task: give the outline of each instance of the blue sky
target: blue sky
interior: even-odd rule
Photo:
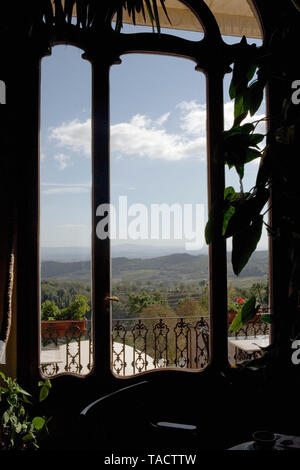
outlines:
[[[151,203],[207,204],[205,133],[205,80],[203,74],[196,72],[194,62],[179,58],[151,55],[130,54],[122,58],[122,64],[113,66],[110,75],[111,105],[111,201],[117,208],[119,196],[128,196],[128,204],[141,203],[149,207]],[[91,200],[90,195],[91,173],[90,144],[91,64],[81,58],[81,50],[68,46],[56,46],[52,51],[52,55],[42,60],[41,119],[41,246],[88,246],[91,238]],[[225,127],[231,127],[233,113],[233,104],[228,97],[229,75],[224,82],[224,97]],[[245,189],[251,188],[255,180],[258,162],[248,164],[245,179]],[[226,171],[226,183],[240,189],[234,170]],[[179,240],[160,241],[155,244],[178,246]],[[200,36],[190,33],[181,33],[192,39]],[[266,235],[259,247],[266,250]],[[124,32],[130,32],[131,27],[125,27]],[[149,245],[154,245],[153,240],[148,240]],[[264,110],[259,110],[258,114],[262,115]],[[234,43],[238,38],[231,38]]]

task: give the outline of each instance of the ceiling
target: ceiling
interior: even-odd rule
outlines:
[[[251,1],[245,0],[204,0],[207,5],[212,11],[217,21],[222,35],[239,36],[244,36],[254,38],[262,38],[262,33],[259,20],[257,19],[255,11]],[[159,9],[159,14],[161,27],[195,31],[203,31],[202,27],[194,13],[182,3],[177,0],[165,0],[165,4],[171,23],[169,23],[161,7]],[[136,24],[141,25],[145,25],[142,13],[136,15]],[[123,23],[132,23],[125,10],[124,12]],[[151,25],[151,21],[147,19],[146,25]]]

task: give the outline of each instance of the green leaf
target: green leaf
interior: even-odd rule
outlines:
[[[31,432],[27,433],[25,436],[24,435],[22,439],[23,441],[34,440],[35,438],[34,434]]]
[[[231,332],[235,332],[241,329],[243,325],[241,317],[241,312],[239,312],[234,318],[231,324],[230,329]]]
[[[222,231],[222,235],[224,236],[226,232],[227,227],[230,219],[232,217],[235,212],[235,209],[231,204],[226,210],[224,214],[223,224]]]
[[[248,112],[247,110],[246,112],[244,107],[244,112],[242,113],[236,118],[234,120],[233,126],[236,127],[240,126],[241,122],[247,117]]]
[[[2,372],[0,372],[0,376],[6,383],[6,377],[4,373]]]
[[[33,417],[32,423],[34,426],[36,430],[40,430],[44,427],[45,423],[46,422],[44,418],[40,417],[35,417],[34,419]]]
[[[6,410],[3,414],[2,421],[4,426],[6,426],[10,419],[10,416],[8,412]]]
[[[48,396],[49,392],[49,388],[48,387],[44,385],[43,387],[42,385],[39,396],[39,401],[41,402],[45,400]]]
[[[240,163],[234,165],[237,172],[241,180],[243,179],[244,175],[244,165]]]
[[[212,243],[219,236],[221,236],[222,232],[222,227],[223,221],[222,214],[220,210],[218,210],[218,206],[216,204],[212,204],[211,208],[209,212],[209,216],[205,229],[205,238],[206,242],[208,245]]]
[[[242,231],[233,235],[232,244],[232,264],[233,270],[236,275],[239,275],[247,263],[252,254],[255,250],[261,236],[263,221],[263,215],[257,215],[252,221],[248,227]]]
[[[245,324],[252,320],[255,316],[257,313],[259,307],[260,306],[256,307],[256,298],[257,297],[253,296],[246,302],[245,302],[241,311],[241,317],[243,324]]]
[[[233,187],[231,186],[227,187],[226,187],[224,191],[224,200],[233,201],[231,200],[235,199],[236,193]]]
[[[51,381],[48,379],[43,380],[45,381],[40,381],[38,382],[38,386],[41,387],[45,386],[50,389],[52,386]]]
[[[232,78],[230,84],[229,91],[229,95],[231,99],[235,99],[236,95],[236,91],[237,89],[234,78]]]
[[[249,91],[249,107],[250,115],[253,116],[258,110],[263,100],[264,87],[264,83],[260,82],[261,81],[256,81],[250,86]]]
[[[18,435],[22,430],[22,428],[23,428],[21,423],[19,422],[18,422],[15,427],[15,431]]]
[[[234,106],[234,118],[235,120],[245,113],[246,111],[244,107],[244,97],[241,95],[240,95],[235,99]]]
[[[237,331],[254,318],[257,313],[259,307],[260,306],[256,307],[256,300],[255,296],[252,296],[243,306],[242,310],[235,317],[231,325],[230,329],[233,333]]]
[[[262,141],[265,137],[263,134],[255,133],[257,134],[252,134],[249,136],[249,140],[251,144],[251,146],[255,146]]]
[[[260,158],[262,154],[258,149],[249,148],[247,151],[246,156],[246,163],[248,163],[253,160],[257,158]]]
[[[263,314],[265,315],[261,315],[260,318],[261,321],[267,323],[267,324],[271,324],[272,323],[272,319],[271,315],[267,314]]]

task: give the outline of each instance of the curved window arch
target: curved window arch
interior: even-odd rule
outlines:
[[[51,46],[63,43],[75,44],[84,50],[83,57],[91,62],[93,82],[92,91],[92,117],[91,121],[92,143],[92,170],[93,188],[92,207],[93,229],[93,266],[92,270],[93,284],[94,309],[97,314],[95,320],[95,338],[101,339],[94,349],[94,363],[98,365],[92,371],[98,377],[104,377],[108,382],[116,384],[119,380],[109,374],[111,348],[110,339],[110,302],[114,300],[111,296],[111,281],[110,276],[111,266],[109,241],[98,238],[96,233],[97,217],[97,207],[110,202],[109,163],[110,124],[109,119],[109,71],[112,64],[120,63],[123,54],[136,53],[150,53],[182,57],[192,60],[196,65],[196,70],[204,71],[207,82],[207,142],[208,164],[208,203],[209,207],[222,202],[225,184],[224,165],[213,158],[216,143],[223,130],[224,117],[223,108],[223,78],[239,50],[224,43],[221,37],[218,25],[212,13],[204,2],[190,0],[182,3],[188,6],[202,22],[205,33],[205,41],[187,41],[171,35],[124,35],[110,29],[110,21],[105,30],[101,31],[103,41],[107,40],[111,47],[99,50],[95,45],[99,43],[99,24],[103,27],[103,22],[97,23],[95,18],[91,21],[82,19],[75,24],[70,20],[64,25],[63,15],[57,13],[54,23],[59,19],[60,27],[51,31]],[[226,248],[224,240],[217,240],[209,247],[210,265],[210,309],[213,326],[210,339],[209,348],[212,366],[222,369],[227,367],[227,317]],[[110,17],[106,15],[105,20]]]

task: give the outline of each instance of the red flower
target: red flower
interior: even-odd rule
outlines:
[[[244,299],[242,298],[238,298],[237,297],[236,302],[242,304],[244,303]]]

